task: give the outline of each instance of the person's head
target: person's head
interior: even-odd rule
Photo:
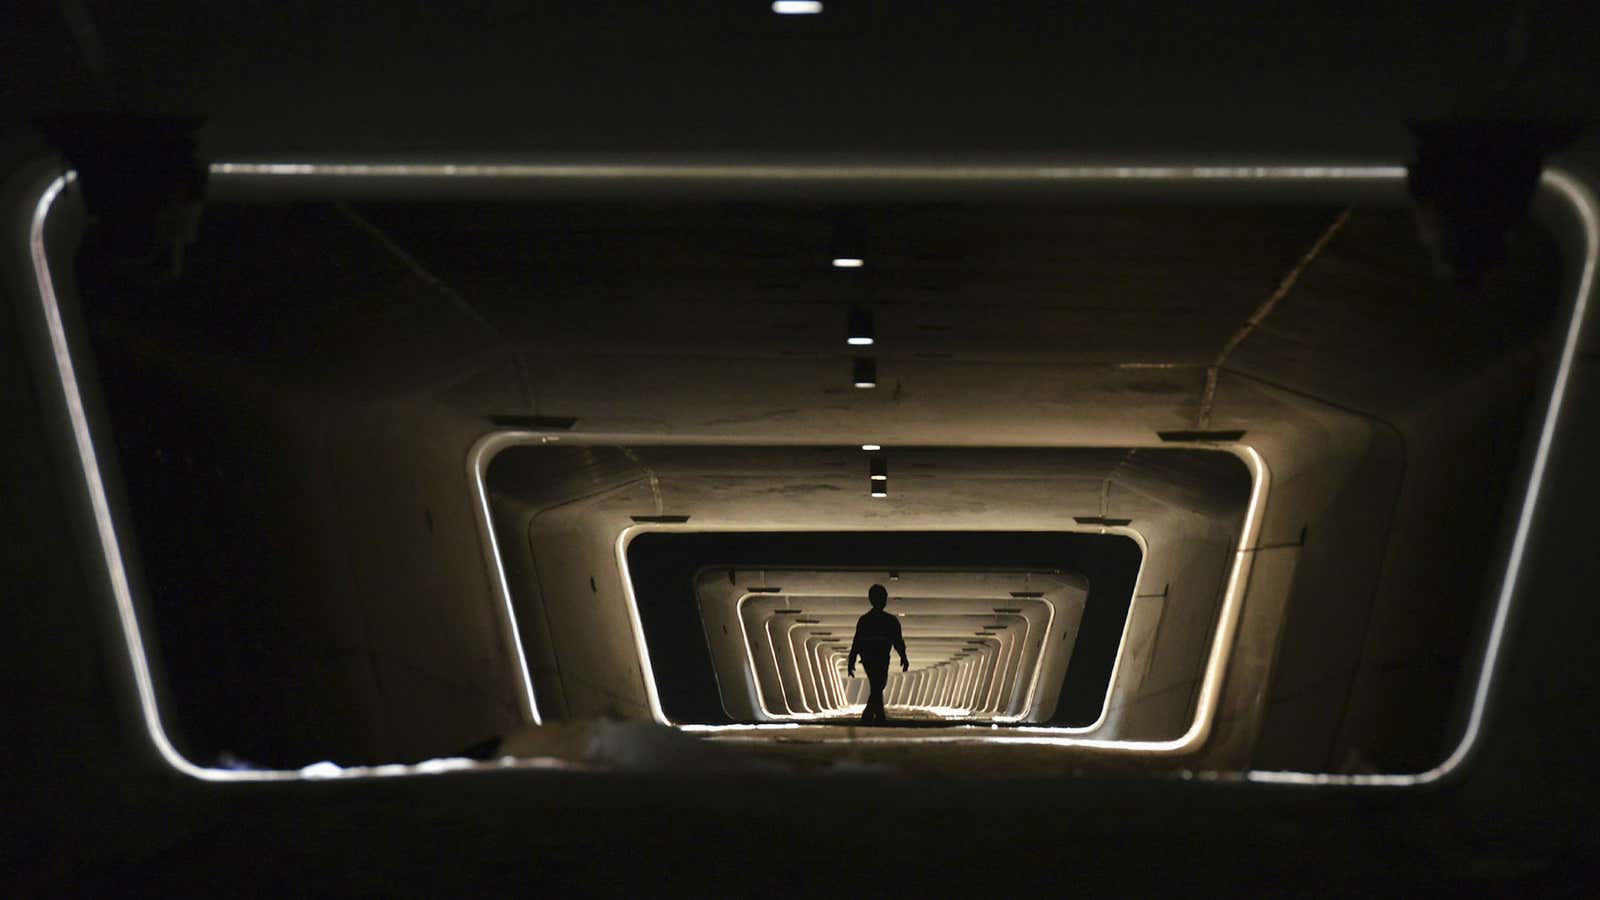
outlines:
[[[868,598],[874,608],[880,610],[884,609],[887,603],[888,597],[886,588],[880,584],[875,584],[870,587],[868,594]]]

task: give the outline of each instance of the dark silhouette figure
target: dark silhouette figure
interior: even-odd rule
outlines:
[[[889,655],[891,647],[899,653],[902,671],[907,671],[909,667],[901,626],[896,617],[884,611],[888,599],[887,590],[881,585],[875,584],[869,589],[868,597],[874,609],[859,617],[847,664],[848,676],[854,677],[856,660],[858,655],[869,680],[870,694],[861,718],[862,724],[887,724],[884,707],[883,693],[888,677]]]

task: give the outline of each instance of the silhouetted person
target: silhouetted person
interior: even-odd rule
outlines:
[[[854,677],[856,660],[858,655],[869,680],[870,694],[861,718],[862,724],[885,724],[887,720],[884,708],[883,693],[888,677],[889,655],[891,647],[899,653],[902,671],[908,670],[909,666],[900,623],[896,617],[883,611],[889,598],[883,585],[873,584],[869,590],[868,597],[874,609],[859,617],[847,664],[848,676]]]

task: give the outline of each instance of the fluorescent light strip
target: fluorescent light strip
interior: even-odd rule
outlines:
[[[492,520],[492,515],[485,479],[489,460],[497,453],[500,445],[499,434],[490,434],[475,443],[468,455],[468,473],[471,485],[476,490],[478,502],[474,508],[489,565],[495,577],[492,583],[499,602],[498,608],[503,611],[509,640],[517,664],[523,690],[520,709],[524,721],[536,725],[542,724],[532,683],[524,645]]]
[[[780,15],[809,15],[820,14],[823,10],[823,4],[818,0],[776,0],[770,5],[773,12]]]
[[[240,161],[213,163],[208,169],[213,176],[294,176],[322,179],[360,178],[367,179],[437,178],[471,180],[540,180],[549,179],[618,180],[663,179],[694,181],[805,181],[1030,183],[1035,182],[1106,182],[1159,183],[1204,182],[1277,183],[1362,182],[1400,187],[1407,175],[1403,166],[1166,166],[842,165],[559,164],[351,163],[285,163]]]

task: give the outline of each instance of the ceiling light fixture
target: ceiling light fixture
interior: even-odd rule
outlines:
[[[872,313],[859,309],[851,309],[848,318],[848,327],[847,344],[854,346],[872,346],[875,341]],[[836,266],[839,261],[835,260]]]
[[[853,363],[853,383],[855,387],[865,389],[875,388],[877,383],[875,359],[868,357],[856,357]]]
[[[888,494],[886,481],[874,480],[870,482],[870,496],[874,498],[886,498]]]
[[[870,479],[875,482],[883,482],[887,480],[887,468],[886,461],[883,457],[873,456],[870,462]]]
[[[865,263],[865,248],[864,229],[858,216],[852,213],[844,213],[835,218],[829,252],[832,265],[836,268],[862,268]]]
[[[776,0],[771,5],[771,9],[775,14],[784,15],[809,15],[820,14],[823,10],[823,3],[818,0]]]
[[[881,445],[868,443],[869,444],[862,444],[860,448],[864,451],[878,451],[882,449]]]

